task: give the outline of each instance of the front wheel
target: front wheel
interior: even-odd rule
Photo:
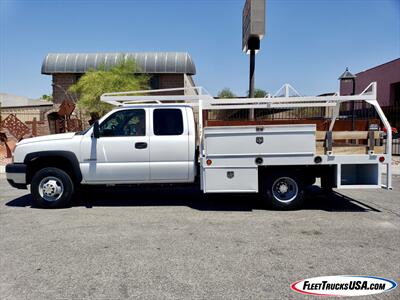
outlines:
[[[39,170],[33,177],[31,184],[31,192],[33,199],[33,203],[37,206],[44,208],[59,208],[68,206],[70,204],[72,196],[74,192],[74,185],[70,177],[67,173],[60,169],[51,167],[50,167]]]
[[[295,173],[289,172],[281,172],[271,175],[267,175],[266,180],[261,184],[265,185],[261,188],[263,199],[270,204],[273,208],[278,209],[282,209],[286,210],[295,209],[299,208],[303,203],[304,197],[304,192],[303,183]]]

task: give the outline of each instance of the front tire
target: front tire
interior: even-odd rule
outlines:
[[[266,202],[275,209],[286,210],[291,210],[300,208],[302,206],[304,199],[304,185],[302,181],[296,173],[292,172],[278,172],[272,175],[267,175],[266,180],[262,184],[265,186],[261,189],[264,200]]]
[[[68,174],[64,171],[60,169],[51,167],[47,167],[42,169],[35,173],[32,179],[31,184],[31,192],[33,199],[33,205],[44,208],[60,208],[69,206],[74,192],[74,186],[73,182]]]

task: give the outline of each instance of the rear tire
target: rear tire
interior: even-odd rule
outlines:
[[[260,189],[265,202],[267,203],[275,209],[286,210],[290,210],[297,209],[301,207],[304,201],[304,185],[301,179],[296,173],[288,171],[286,172],[283,171],[274,173],[276,174],[266,175],[265,181],[261,183],[264,186]]]
[[[60,169],[51,167],[47,167],[42,169],[35,173],[32,179],[31,184],[31,192],[33,199],[33,205],[44,208],[60,208],[69,206],[74,192],[74,186],[73,182],[68,174],[64,171]]]

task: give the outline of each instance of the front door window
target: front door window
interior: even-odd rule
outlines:
[[[100,137],[111,137],[134,136],[146,136],[146,126],[145,111],[142,109],[132,109],[130,110],[124,110],[118,111],[108,117],[105,121],[101,123],[100,128]]]

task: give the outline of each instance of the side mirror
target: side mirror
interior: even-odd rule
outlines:
[[[95,138],[99,138],[100,136],[100,134],[99,123],[97,119],[93,124],[93,137]]]

